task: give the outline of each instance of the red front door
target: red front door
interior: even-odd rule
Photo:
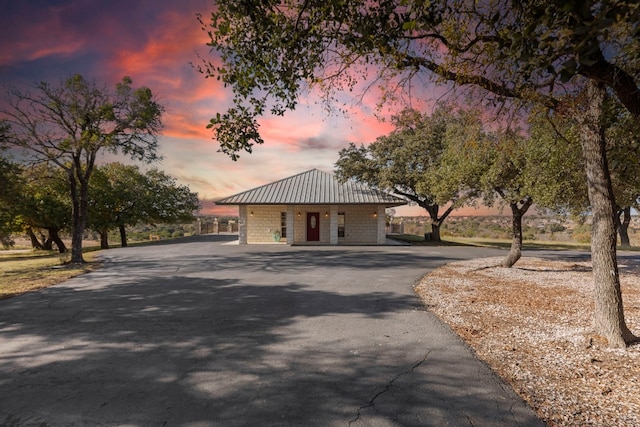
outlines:
[[[319,241],[320,239],[319,224],[320,226],[320,216],[319,212],[307,212],[307,241]]]

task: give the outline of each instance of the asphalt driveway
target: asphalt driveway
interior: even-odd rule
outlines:
[[[452,260],[497,255],[495,250],[454,247],[291,247],[276,245],[245,246],[227,245],[228,236],[201,236],[170,243],[105,251],[105,268],[47,289],[0,302],[0,425],[76,426],[89,425],[158,426],[542,426],[531,410],[446,328],[428,313],[412,291],[412,285],[429,270]]]

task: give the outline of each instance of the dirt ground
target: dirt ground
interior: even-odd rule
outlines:
[[[592,329],[593,287],[590,262],[565,262],[523,257],[512,269],[498,267],[502,258],[488,258],[477,260],[451,263],[425,276],[415,289],[427,306],[465,340],[481,359],[485,361],[521,395],[550,426],[640,426],[640,344],[624,349],[608,349],[603,339],[595,334]],[[636,335],[640,335],[640,261],[625,261],[620,263],[621,283],[627,325]]]

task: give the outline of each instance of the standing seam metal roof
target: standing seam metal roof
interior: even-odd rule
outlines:
[[[381,191],[370,188],[362,184],[350,181],[341,184],[334,175],[314,169],[308,171],[224,198],[215,203],[221,205],[240,205],[251,204],[255,205],[274,204],[384,204],[388,206],[397,206],[406,204],[405,200]]]

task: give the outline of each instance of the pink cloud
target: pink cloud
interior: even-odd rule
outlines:
[[[164,120],[165,127],[164,134],[171,137],[182,138],[211,138],[211,132],[205,127],[215,112],[215,104],[227,105],[231,94],[216,79],[207,79],[197,71],[191,63],[197,63],[198,59],[196,52],[204,50],[207,39],[196,20],[187,18],[184,13],[169,11],[160,16],[160,24],[150,30],[145,44],[139,48],[119,48],[108,61],[108,67],[114,79],[118,79],[124,75],[131,76],[135,83],[144,84],[152,89],[167,108]]]
[[[261,137],[271,145],[283,145],[295,151],[299,149],[298,145],[301,140],[316,137],[321,133],[323,125],[322,118],[316,116],[310,113],[306,114],[301,111],[288,112],[284,117],[272,117],[274,116],[263,117],[259,119]]]
[[[85,46],[85,42],[80,40],[72,39],[67,42],[69,43],[51,45],[46,43],[37,49],[32,49],[32,44],[30,40],[24,40],[13,46],[13,49],[3,49],[0,52],[0,64],[5,64],[13,62],[37,60],[45,57],[54,56],[69,57],[82,50]]]
[[[165,128],[163,134],[168,137],[187,139],[210,139],[212,134],[210,130],[206,129],[206,120],[199,121],[194,119],[194,117],[183,113],[173,113],[169,112],[164,119]]]

